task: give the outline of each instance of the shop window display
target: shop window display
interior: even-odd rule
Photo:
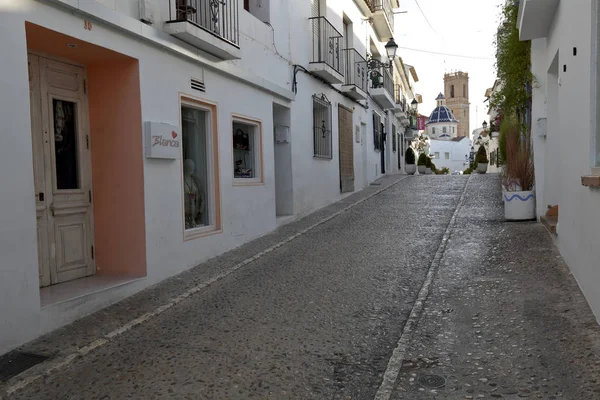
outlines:
[[[185,228],[187,230],[211,225],[210,204],[208,172],[210,168],[211,156],[209,152],[210,147],[210,112],[182,105],[182,110],[183,174]]]
[[[232,125],[233,129],[233,156],[234,178],[243,180],[259,178],[260,174],[259,167],[257,162],[258,158],[258,139],[257,126],[239,121],[234,121]]]

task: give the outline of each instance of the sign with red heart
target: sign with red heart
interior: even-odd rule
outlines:
[[[179,159],[181,156],[181,140],[180,135],[178,132],[178,127],[164,123],[146,121],[145,123],[146,155],[149,158],[174,159]]]

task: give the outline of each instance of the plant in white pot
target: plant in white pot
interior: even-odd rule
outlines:
[[[535,211],[534,170],[530,142],[525,138],[522,142],[520,139],[520,131],[517,125],[506,121],[507,125],[505,132],[505,162],[502,179],[503,189],[503,198],[505,209],[505,219],[511,221],[517,221],[532,220],[536,218]]]
[[[430,157],[428,155],[426,158],[426,174],[432,174],[432,162]]]
[[[418,158],[417,167],[418,165],[418,170],[419,174],[425,174],[426,172],[427,157],[425,153],[421,153]]]
[[[412,175],[416,172],[415,155],[414,150],[410,146],[406,148],[405,157],[405,169],[407,174]]]
[[[484,146],[480,145],[476,154],[475,159],[477,166],[477,172],[481,174],[483,174],[487,172],[489,160],[488,159],[486,150]]]

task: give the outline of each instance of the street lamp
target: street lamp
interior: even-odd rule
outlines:
[[[392,37],[386,44],[385,47],[387,56],[390,62],[384,63],[377,59],[373,59],[370,55],[367,61],[369,71],[370,70],[375,70],[381,68],[388,68],[391,70],[393,66],[393,60],[395,57],[398,46]]]
[[[472,168],[473,161],[474,159],[475,151],[473,146],[471,146],[470,154],[469,155],[470,167]]]
[[[482,125],[484,131],[488,130],[487,129],[488,124],[485,120]]]
[[[411,109],[414,111],[416,111],[418,107],[418,101],[416,99],[413,99],[412,103],[411,101]]]
[[[390,61],[394,59],[395,58],[398,47],[398,46],[392,37],[386,44],[385,47],[388,58]]]

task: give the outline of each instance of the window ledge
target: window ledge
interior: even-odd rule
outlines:
[[[600,175],[588,175],[586,176],[582,176],[581,178],[582,184],[583,186],[600,188]]]

